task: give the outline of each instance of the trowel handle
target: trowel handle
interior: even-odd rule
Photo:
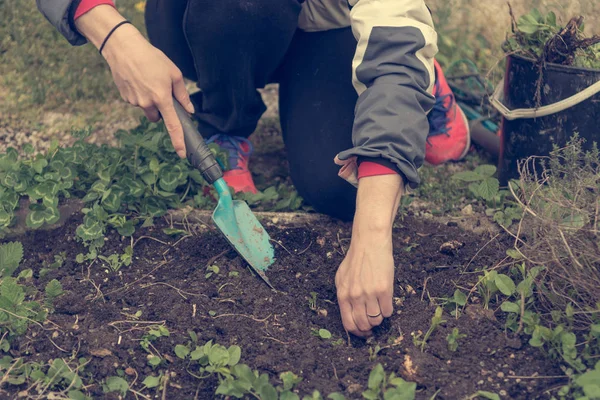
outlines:
[[[177,99],[173,98],[175,110],[183,129],[187,158],[191,164],[201,172],[205,180],[210,184],[212,184],[223,176],[223,173],[213,154],[210,150],[199,132],[194,125],[188,113],[179,102]]]

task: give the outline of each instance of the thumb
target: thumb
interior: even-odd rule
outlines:
[[[173,94],[176,99],[181,103],[188,113],[192,114],[195,112],[194,107],[192,103],[186,88],[184,79],[181,72],[177,72],[172,79],[173,87]]]
[[[173,146],[179,157],[184,158],[186,157],[183,129],[175,110],[172,100],[169,96],[169,100],[158,106],[166,128],[170,136]]]

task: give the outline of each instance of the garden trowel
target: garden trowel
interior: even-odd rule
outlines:
[[[253,269],[272,289],[273,287],[265,274],[266,269],[274,262],[274,251],[269,235],[245,202],[233,199],[227,183],[223,180],[223,172],[217,161],[193,123],[189,115],[177,100],[173,99],[176,112],[183,128],[187,158],[191,164],[201,172],[204,179],[216,189],[219,198],[218,203],[212,215],[212,219],[226,238],[235,249],[248,263]]]

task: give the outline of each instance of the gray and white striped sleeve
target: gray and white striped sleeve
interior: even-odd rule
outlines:
[[[423,0],[349,0],[352,30],[358,42],[353,64],[353,84],[359,96],[355,110],[355,118],[352,135],[354,147],[338,154],[340,160],[356,157],[379,163],[393,168],[403,175],[406,184],[415,187],[419,184],[418,168],[423,164],[427,136],[429,128],[427,117],[435,102],[432,94],[435,78],[433,59],[437,51],[437,36],[429,10]]]

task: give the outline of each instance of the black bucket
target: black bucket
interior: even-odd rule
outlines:
[[[518,162],[532,156],[547,156],[553,149],[554,144],[563,148],[575,132],[585,139],[584,147],[588,149],[595,143],[600,142],[600,92],[590,98],[567,109],[548,116],[513,120],[503,119],[501,133],[501,145],[499,161],[499,181],[505,186],[510,179],[518,178]],[[570,97],[584,90],[600,80],[600,70],[586,69],[547,63],[542,73],[541,106],[550,105]],[[516,55],[508,56],[504,85],[504,104],[509,109],[536,109],[536,90],[539,73],[535,60]]]

